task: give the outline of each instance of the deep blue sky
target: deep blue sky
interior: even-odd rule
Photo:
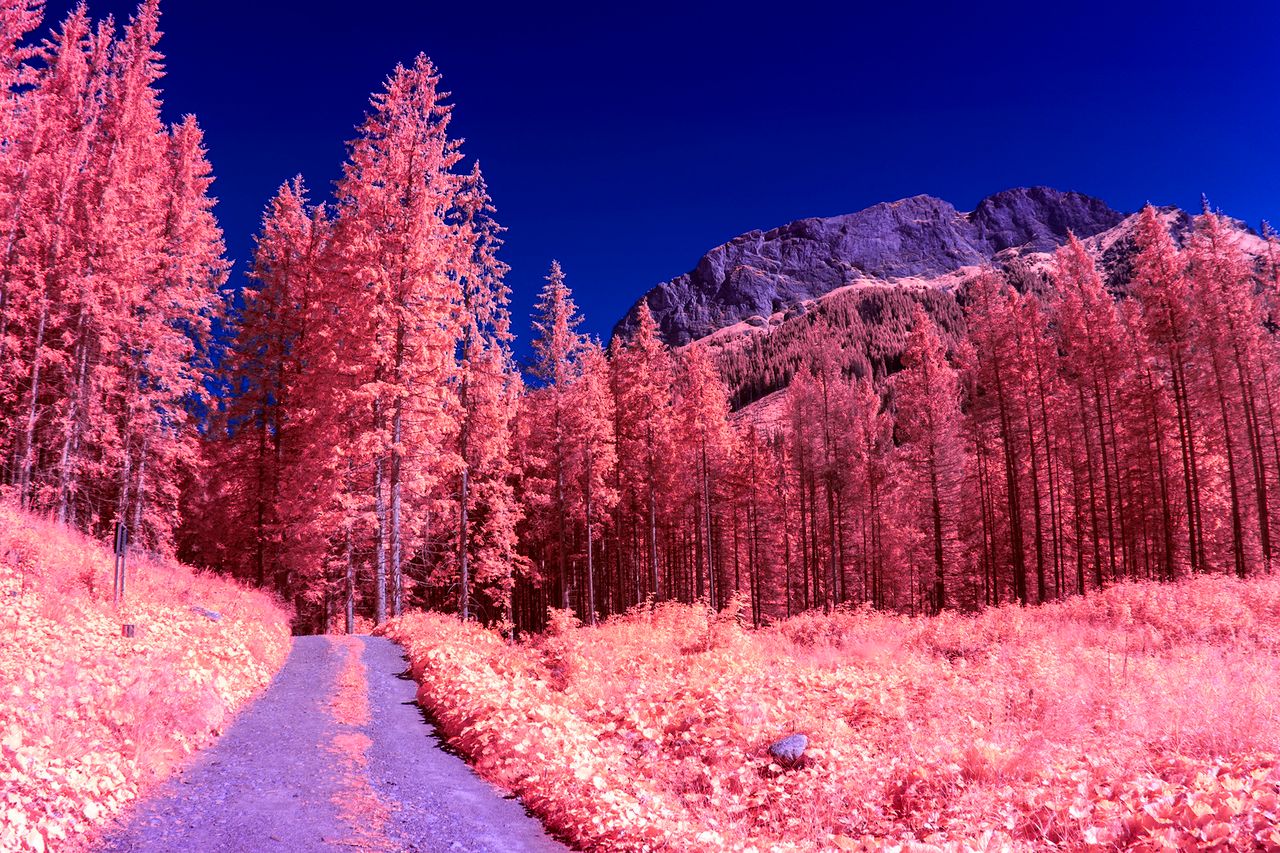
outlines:
[[[240,282],[262,208],[279,183],[301,171],[317,195],[327,194],[369,98],[394,65],[425,51],[441,68],[456,105],[454,130],[468,140],[463,151],[481,161],[504,226],[517,329],[524,335],[530,306],[552,257],[561,259],[591,331],[605,337],[624,310],[652,284],[690,269],[704,251],[748,229],[772,227],[802,216],[838,214],[917,193],[937,195],[967,210],[983,196],[1013,185],[1042,184],[1094,194],[1125,211],[1150,201],[1196,207],[1202,191],[1222,209],[1251,223],[1280,220],[1280,4],[1273,2],[1019,3],[770,3],[756,11],[741,3],[686,9],[684,4],[591,4],[580,8],[540,3],[277,0],[169,0],[164,7],[165,99],[169,119],[194,111],[207,131],[221,219]],[[89,0],[92,14],[127,17],[135,4]],[[51,18],[63,15],[70,0],[50,0]]]

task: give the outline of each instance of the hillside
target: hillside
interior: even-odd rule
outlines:
[[[189,754],[219,734],[234,713],[268,683],[283,661],[289,641],[286,616],[268,596],[207,575],[197,575],[185,566],[140,554],[129,555],[126,599],[117,610],[112,604],[112,552],[102,545],[68,529],[0,503],[0,709],[0,786],[8,800],[1,804],[0,851],[79,850],[103,826]],[[134,638],[122,637],[122,622],[137,626]]]
[[[914,303],[922,304],[952,343],[964,330],[962,303],[964,285],[983,269],[999,269],[1019,290],[1046,293],[1052,289],[1047,271],[1054,250],[1072,233],[1081,238],[1115,293],[1125,289],[1137,215],[1117,212],[1099,200],[1077,193],[1038,187],[1007,190],[984,199],[969,213],[958,212],[950,203],[928,196],[917,196],[833,218],[800,220],[766,232],[752,231],[710,251],[691,272],[655,287],[639,300],[615,328],[615,334],[628,337],[633,333],[640,303],[648,304],[667,343],[678,347],[699,339],[714,347],[737,410],[785,387],[818,341],[838,341],[845,374],[881,377],[898,369]],[[1191,216],[1176,207],[1161,208],[1162,218],[1179,245],[1191,227]],[[1242,223],[1233,221],[1243,246],[1256,261],[1266,245]],[[746,417],[769,419],[758,413]]]
[[[408,647],[421,703],[437,717],[445,734],[491,780],[519,794],[547,823],[589,850],[624,850],[1280,850],[1280,765],[1274,737],[1280,694],[1274,675],[1280,664],[1280,583],[1274,575],[1243,583],[1220,575],[1169,585],[1129,583],[1033,609],[1005,605],[979,614],[913,618],[864,609],[800,615],[759,631],[743,630],[736,607],[713,617],[703,608],[667,603],[587,628],[560,612],[549,634],[512,645],[493,632],[437,614],[412,614],[392,622],[387,633]],[[808,735],[807,752],[793,765],[770,757],[768,747],[791,732]]]

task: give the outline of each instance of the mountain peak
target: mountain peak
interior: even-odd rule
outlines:
[[[970,213],[960,213],[950,202],[928,195],[918,195],[827,218],[805,218],[765,231],[751,231],[709,251],[690,272],[656,286],[644,296],[668,344],[683,345],[718,329],[757,315],[765,317],[849,284],[866,281],[939,276],[965,267],[989,265],[997,253],[1013,248],[1044,252],[1066,241],[1068,232],[1085,238],[1117,225],[1124,217],[1096,198],[1046,187],[1008,189],[983,199]],[[639,301],[615,327],[615,335],[628,336],[635,330]]]
[[[1049,187],[1037,186],[1008,189],[984,198],[967,217],[995,252],[1015,247],[1024,247],[1031,251],[1049,251],[1065,242],[1069,233],[1085,238],[1118,224],[1124,217],[1099,199],[1076,192],[1064,192]]]

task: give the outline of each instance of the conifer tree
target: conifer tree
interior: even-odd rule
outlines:
[[[1249,574],[1251,564],[1270,569],[1272,550],[1268,501],[1266,457],[1262,451],[1262,424],[1256,380],[1263,372],[1259,364],[1261,313],[1252,276],[1233,235],[1221,216],[1207,209],[1196,219],[1195,230],[1188,250],[1189,280],[1198,318],[1198,343],[1205,362],[1209,408],[1215,413],[1226,463],[1231,525],[1231,553],[1235,573],[1242,578]],[[1251,497],[1256,514],[1245,508]]]
[[[917,306],[912,330],[903,359],[903,370],[894,379],[897,425],[904,472],[910,481],[906,508],[916,529],[925,533],[926,550],[931,556],[931,608],[935,613],[947,607],[947,569],[958,564],[956,517],[965,467],[960,442],[960,411],[957,378],[947,359],[933,321]]]
[[[601,520],[609,517],[618,499],[614,476],[617,458],[614,402],[609,383],[609,367],[603,350],[597,341],[587,341],[581,351],[579,372],[570,389],[567,419],[572,450],[571,470],[580,494],[586,554],[586,610],[588,624],[596,624],[600,599],[597,574],[597,538],[603,539]]]
[[[633,339],[623,346],[612,362],[617,411],[619,455],[623,491],[643,534],[644,572],[640,573],[633,603],[641,600],[646,593],[659,600],[665,597],[660,575],[658,541],[659,499],[668,487],[673,473],[669,468],[672,452],[674,422],[672,393],[674,373],[669,353],[658,337],[657,325],[646,303],[641,305],[638,329]]]
[[[533,348],[534,355],[533,374],[543,385],[537,392],[530,429],[540,435],[545,454],[544,479],[547,483],[546,499],[550,504],[557,571],[556,580],[560,594],[559,606],[563,609],[570,609],[574,583],[570,575],[570,525],[573,512],[574,487],[571,476],[571,452],[570,391],[579,371],[584,340],[577,330],[581,320],[558,261],[553,261],[535,309]]]
[[[713,518],[715,512],[717,480],[722,476],[732,449],[732,437],[728,422],[728,391],[718,373],[705,346],[695,344],[685,350],[679,362],[676,413],[680,429],[678,442],[689,458],[683,468],[694,471],[695,516],[702,554],[695,572],[695,597],[700,600],[705,596],[714,610],[725,600],[717,578],[716,540]]]
[[[509,290],[502,279],[509,268],[496,257],[501,244],[500,228],[492,219],[493,208],[477,163],[466,182],[458,202],[460,233],[457,267],[462,301],[460,359],[458,376],[460,420],[457,434],[460,463],[458,502],[458,556],[461,618],[470,618],[472,586],[483,589],[489,602],[501,612],[504,623],[512,623],[511,601],[515,574],[524,562],[518,552],[516,528],[522,513],[514,495],[515,461],[511,444],[512,428],[522,387],[510,350]],[[395,589],[395,614],[404,607],[401,590]]]
[[[1126,444],[1125,425],[1117,415],[1121,401],[1125,399],[1133,357],[1125,345],[1127,338],[1122,328],[1114,298],[1105,289],[1095,264],[1080,241],[1073,236],[1056,254],[1055,280],[1062,295],[1058,310],[1059,345],[1064,355],[1064,378],[1077,402],[1079,421],[1086,447],[1086,464],[1090,480],[1091,508],[1099,488],[1104,511],[1107,566],[1105,580],[1101,565],[1094,566],[1097,585],[1135,574],[1136,557],[1127,534],[1130,519],[1124,496],[1125,483],[1120,460]]]
[[[411,67],[397,66],[381,92],[372,97],[372,109],[353,144],[337,189],[336,223],[333,241],[334,273],[342,278],[346,296],[342,329],[346,355],[362,372],[341,406],[351,419],[369,423],[369,430],[360,432],[352,461],[356,476],[368,472],[374,531],[374,616],[378,624],[386,619],[388,579],[393,591],[400,588],[403,557],[405,480],[410,477],[412,493],[427,494],[434,478],[456,468],[447,444],[453,429],[459,293],[458,277],[450,275],[455,230],[449,222],[461,180],[452,170],[462,156],[447,132],[452,109],[439,89],[440,75],[430,60],[420,54]]]

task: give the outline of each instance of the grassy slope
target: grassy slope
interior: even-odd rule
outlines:
[[[0,850],[77,849],[92,839],[94,831],[223,728],[237,708],[267,684],[284,660],[289,640],[286,615],[266,596],[170,562],[131,556],[128,598],[118,611],[111,606],[111,555],[109,549],[65,528],[0,504],[0,771]],[[121,637],[122,622],[137,624],[136,638]],[[221,614],[217,622],[193,610],[196,605]]]
[[[387,633],[407,645],[423,703],[434,713],[451,742],[470,755],[483,775],[520,794],[550,825],[588,847],[606,849],[846,850],[1153,849],[1280,850],[1280,760],[1276,755],[1280,700],[1280,577],[1244,582],[1209,576],[1174,585],[1133,584],[1035,609],[1004,607],[978,615],[912,619],[868,612],[801,616],[759,632],[744,631],[733,619],[670,603],[589,629],[558,619],[559,631],[512,647],[487,631],[440,615],[412,614],[394,622]],[[767,744],[794,730],[811,735],[810,765],[786,772],[768,760]]]

